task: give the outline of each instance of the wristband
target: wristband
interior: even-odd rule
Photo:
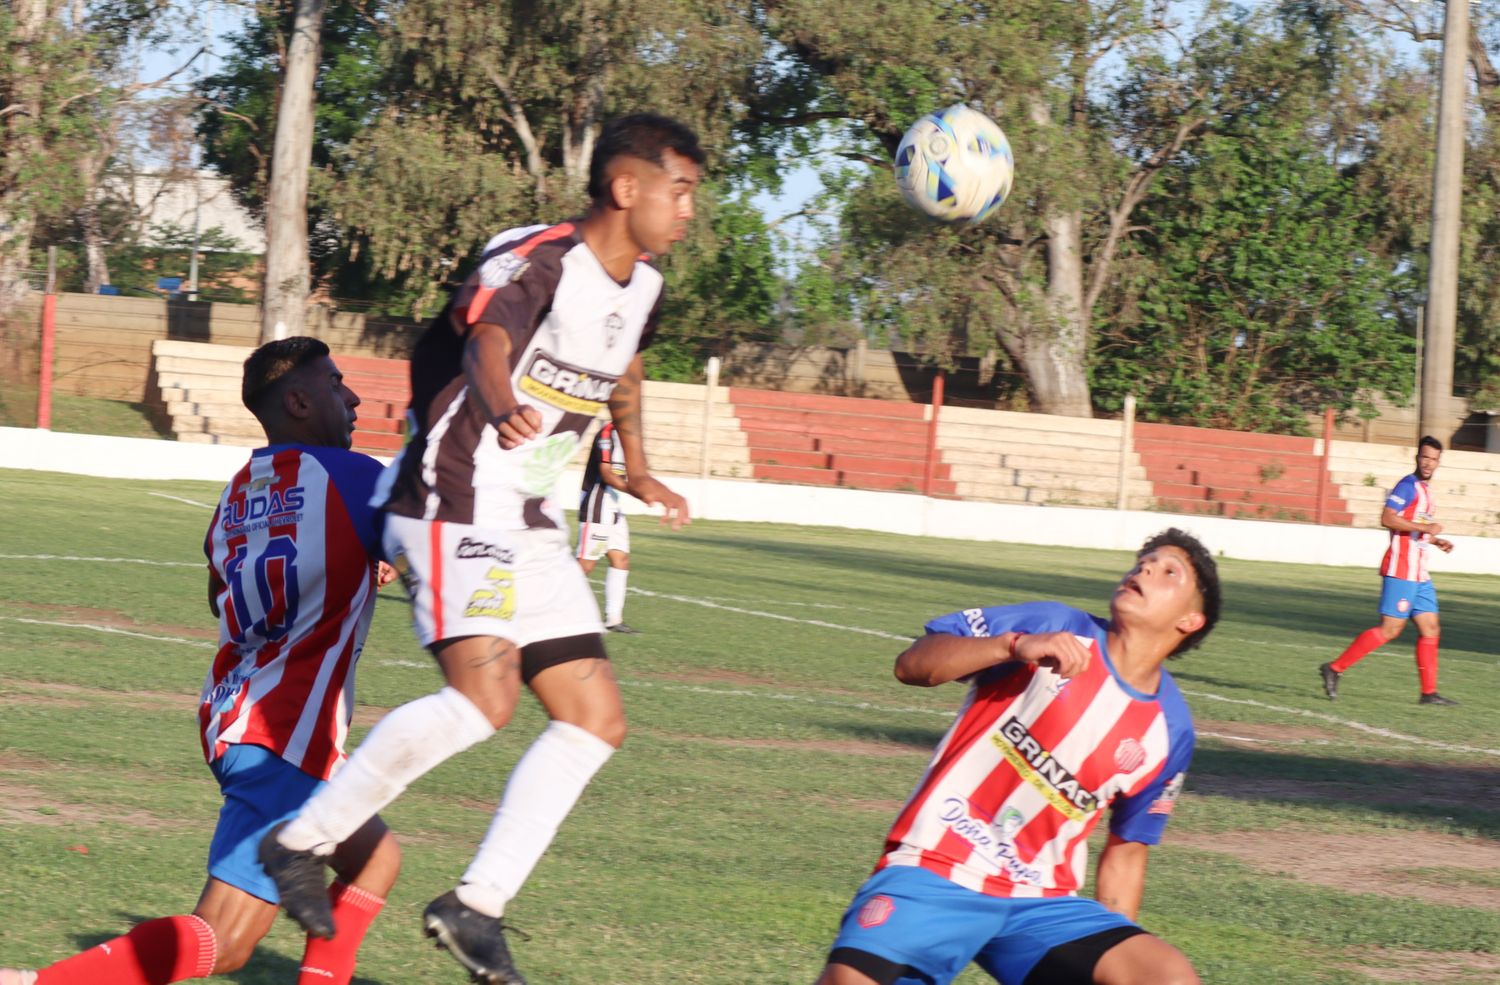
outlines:
[[[1028,634],[1021,632],[1015,632],[1009,647],[1008,655],[1008,659],[1014,660],[1017,659],[1016,654],[1016,649],[1019,641]]]

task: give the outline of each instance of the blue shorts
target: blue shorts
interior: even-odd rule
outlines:
[[[1119,930],[1141,932],[1135,923],[1094,900],[1073,896],[1038,899],[997,898],[973,891],[917,866],[891,866],[877,872],[860,888],[845,915],[832,951],[845,948],[870,954],[916,971],[893,980],[902,985],[943,985],[953,980],[972,960],[1003,985],[1021,985],[1036,964],[1054,948],[1101,932]]]
[[[1383,576],[1379,613],[1383,616],[1401,619],[1407,619],[1416,614],[1439,611],[1435,589],[1431,580],[1421,582]]]
[[[219,782],[224,801],[209,850],[208,875],[272,904],[280,902],[276,887],[257,859],[259,843],[272,826],[293,816],[325,782],[307,774],[262,746],[235,744],[209,766]]]

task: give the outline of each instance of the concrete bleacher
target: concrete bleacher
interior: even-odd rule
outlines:
[[[1172,512],[1219,516],[1308,522],[1316,520],[1321,490],[1325,524],[1348,525],[1353,518],[1337,484],[1324,474],[1318,443],[1313,438],[1227,431],[1150,423],[1136,423],[1134,444],[1154,488],[1157,508]]]
[[[950,463],[958,497],[966,499],[1062,506],[1115,507],[1119,495],[1122,449],[1122,423],[1118,421],[1070,418],[973,408],[943,407],[939,415],[938,442],[944,461]],[[1126,508],[1143,509],[1151,505],[1152,489],[1136,456],[1127,450],[1124,465]]]
[[[1500,532],[1500,455],[1481,452],[1446,450],[1430,486],[1436,506],[1436,517],[1446,534],[1461,536],[1493,536]],[[1354,527],[1377,527],[1388,490],[1414,470],[1415,448],[1334,440],[1330,449],[1329,472],[1351,510]]]
[[[925,406],[884,400],[791,393],[734,387],[729,389],[729,399],[747,443],[752,478],[776,482],[847,487],[874,490],[921,491],[926,467],[928,425]],[[951,496],[957,492],[949,464],[939,461],[934,465],[931,494]]]

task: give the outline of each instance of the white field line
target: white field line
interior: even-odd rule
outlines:
[[[147,634],[114,627],[96,624],[34,619],[30,618],[0,615],[0,620],[32,625],[59,627],[120,635],[160,642],[175,643],[196,648],[218,650],[217,644],[202,640],[193,640],[182,638]]]
[[[1500,757],[1500,749],[1453,744],[1409,735],[1322,713],[1275,705],[1250,699],[1237,699],[1206,692],[1183,689],[1184,694],[1207,700],[1239,705],[1320,721],[1378,737],[1453,752]],[[865,702],[834,702],[810,696],[708,688],[685,685],[660,685],[647,682],[621,682],[667,690],[683,690],[699,693],[829,705],[859,710],[951,716],[952,712],[917,708],[897,708]],[[906,642],[913,638],[860,627],[854,627],[717,604],[708,600],[667,594],[632,587],[628,590],[635,594],[781,621],[833,629]],[[0,616],[11,621],[84,629],[216,649],[215,644],[169,637],[157,637],[109,627],[87,624],[56,622]],[[123,558],[83,558],[42,555],[0,555],[4,558],[113,561],[175,566],[199,566],[183,562],[154,562]]]
[[[215,509],[216,507],[212,504],[203,503],[195,500],[185,498],[158,492],[149,492],[148,495],[174,501],[185,504],[206,509]]]
[[[153,566],[172,567],[205,568],[207,562],[189,562],[161,561],[130,558],[104,557],[65,556],[46,554],[25,555],[21,554],[0,554],[0,559],[15,560],[53,560],[79,562],[126,563]]]

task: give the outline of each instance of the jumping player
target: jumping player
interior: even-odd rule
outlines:
[[[1415,472],[1401,479],[1389,493],[1381,514],[1381,523],[1390,533],[1390,542],[1381,564],[1382,588],[1379,609],[1381,624],[1358,635],[1338,658],[1319,667],[1326,697],[1336,701],[1341,674],[1375,650],[1400,636],[1409,620],[1415,621],[1419,633],[1414,654],[1419,677],[1419,704],[1456,706],[1458,702],[1437,693],[1439,628],[1438,602],[1428,569],[1426,552],[1429,544],[1448,554],[1454,548],[1452,542],[1439,536],[1443,527],[1435,521],[1435,504],[1428,485],[1440,463],[1443,446],[1438,439],[1425,435],[1418,444]]]
[[[635,634],[640,632],[622,621],[630,561],[629,533],[626,518],[620,506],[619,492],[626,489],[626,475],[622,452],[613,423],[607,422],[600,427],[587,461],[580,491],[579,528],[577,555],[583,571],[590,575],[601,555],[609,560],[605,580],[605,630],[624,634]]]
[[[38,971],[0,970],[0,985],[155,985],[232,972],[242,967],[277,915],[277,890],[256,861],[257,846],[271,826],[291,815],[340,765],[353,706],[354,673],[372,617],[377,585],[378,514],[368,503],[381,470],[379,462],[349,450],[359,398],[347,387],[324,342],[300,336],[265,344],[246,359],[242,399],[264,427],[268,445],[255,451],[222,493],[204,544],[209,563],[208,605],[220,621],[220,646],[205,680],[198,716],[204,752],[225,799],[209,850],[207,883],[192,914],[148,920],[124,935]],[[343,838],[330,857],[338,877],[326,896],[341,932],[330,940],[308,937],[298,985],[348,985],[354,971],[355,953],[398,873],[400,851],[379,818],[371,818]],[[379,583],[395,578],[386,568]]]
[[[1147,540],[1114,592],[1107,621],[1054,601],[969,609],[933,620],[924,635],[897,658],[895,674],[904,683],[926,687],[960,679],[969,683],[968,697],[886,840],[885,852],[848,909],[818,985],[940,985],[954,979],[972,961],[1005,985],[1091,982],[1106,985],[1189,985],[1199,980],[1184,955],[1135,923],[1144,888],[1149,845],[1158,843],[1182,786],[1195,744],[1187,704],[1162,663],[1201,643],[1218,620],[1220,593],[1215,561],[1194,537],[1171,528]],[[1086,838],[1108,805],[1111,831],[1096,872],[1096,901],[1076,896],[1086,874]]]
[[[491,239],[479,264],[420,339],[412,357],[412,440],[386,474],[377,499],[387,512],[385,546],[412,598],[415,631],[441,667],[447,687],[391,711],[363,741],[343,771],[294,820],[264,840],[261,857],[276,880],[285,909],[310,932],[329,933],[334,925],[323,893],[321,863],[338,844],[433,767],[490,736],[510,720],[523,682],[537,697],[552,721],[518,762],[477,855],[458,886],[426,907],[423,927],[481,982],[520,983],[499,920],[592,777],[624,741],[625,721],[620,693],[606,657],[598,606],[570,547],[565,516],[550,496],[590,422],[607,404],[623,453],[629,494],[662,507],[674,529],[689,521],[686,502],[650,474],[642,443],[642,351],[652,338],[659,309],[663,276],[645,261],[684,237],[704,156],[691,129],[665,117],[643,114],[615,119],[603,128],[590,163],[590,211],[582,221],[509,230]]]

